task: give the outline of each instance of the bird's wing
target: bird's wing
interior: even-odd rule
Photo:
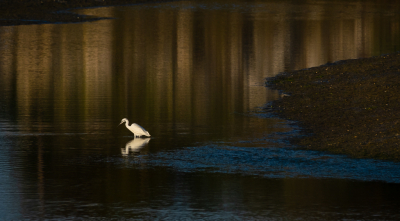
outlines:
[[[142,132],[147,132],[144,128],[139,125],[135,123],[132,123],[131,128],[133,126],[141,129],[142,130],[144,131]]]

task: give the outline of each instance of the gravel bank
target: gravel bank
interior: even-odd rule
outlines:
[[[282,117],[296,121],[305,129],[304,133],[310,136],[295,138],[291,141],[305,149],[321,150],[350,155],[354,157],[383,159],[400,161],[400,53],[383,56],[361,59],[342,61],[313,68],[280,74],[276,77],[267,79],[267,86],[280,90],[290,95],[272,103],[266,108]]]

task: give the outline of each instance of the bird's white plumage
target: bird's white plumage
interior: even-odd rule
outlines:
[[[148,131],[147,131],[142,127],[139,125],[135,123],[131,123],[133,124],[129,126],[129,120],[127,118],[123,118],[121,121],[120,125],[125,122],[125,124],[126,128],[130,130],[135,136],[135,137],[146,136],[151,136]]]

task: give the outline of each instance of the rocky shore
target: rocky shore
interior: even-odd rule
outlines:
[[[107,6],[135,4],[154,2],[162,2],[162,0],[109,0],[18,0],[14,1],[6,0],[0,2],[0,26],[21,25],[33,24],[54,23],[82,22],[100,19],[100,18],[76,14],[69,11],[69,9],[86,7]]]
[[[342,61],[313,68],[286,73],[282,73],[276,77],[267,80],[267,86],[280,90],[289,95],[270,104],[267,109],[276,113],[280,116],[298,122],[304,129],[304,136],[293,138],[292,142],[303,148],[317,150],[324,150],[356,157],[385,159],[399,161],[400,154],[400,54],[393,54],[384,56],[353,60]],[[87,7],[135,4],[154,2],[162,2],[156,0],[21,0],[0,2],[0,26],[13,25],[52,23],[82,22],[100,19],[99,18],[71,13],[69,9]]]
[[[329,151],[334,153],[347,154],[353,157],[362,158],[370,158],[400,161],[400,53],[383,56],[361,59],[341,61],[313,68],[280,74],[276,77],[267,79],[267,86],[280,90],[284,93],[289,95],[268,105],[267,109],[287,119],[293,120],[302,126],[304,136],[295,138],[290,141],[306,149]]]

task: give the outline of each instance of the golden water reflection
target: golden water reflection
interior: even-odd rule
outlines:
[[[256,1],[234,7],[227,3],[213,10],[212,5],[202,9],[194,2],[166,3],[164,8],[138,6],[91,9],[80,11],[82,13],[113,17],[118,19],[79,24],[3,27],[0,32],[2,55],[0,59],[1,83],[4,105],[17,112],[16,121],[27,128],[32,128],[32,121],[38,126],[57,122],[60,128],[68,127],[65,123],[75,119],[87,122],[87,130],[97,129],[97,123],[103,125],[107,120],[125,117],[139,119],[148,123],[158,121],[175,122],[185,126],[216,122],[228,124],[233,120],[231,113],[249,111],[279,97],[277,92],[263,88],[264,79],[283,71],[310,67],[338,60],[369,56],[395,51],[399,44],[399,34],[398,15],[391,14],[394,5],[383,14],[375,10],[375,4],[361,2],[308,4],[296,4]]]
[[[305,68],[344,59],[363,57],[393,52],[399,49],[399,15],[394,13],[399,7],[399,3],[379,5],[377,1],[332,1],[292,5],[290,1],[253,1],[247,4],[230,4],[198,6],[195,2],[178,1],[173,3],[141,6],[85,9],[82,13],[113,17],[117,19],[80,24],[14,26],[0,28],[0,121],[17,127],[17,131],[27,137],[15,139],[14,146],[3,141],[0,145],[13,147],[11,157],[22,164],[9,168],[21,178],[18,187],[29,198],[34,193],[38,195],[39,206],[34,205],[36,201],[22,200],[25,215],[36,214],[36,208],[47,209],[50,218],[59,215],[72,214],[88,205],[99,204],[124,210],[121,216],[129,217],[136,212],[137,217],[143,218],[143,210],[156,207],[161,209],[155,212],[162,213],[166,202],[172,204],[179,202],[190,209],[194,208],[218,211],[222,208],[232,213],[248,212],[265,217],[271,214],[280,217],[312,217],[324,209],[327,214],[353,213],[353,208],[362,214],[372,208],[380,208],[381,202],[388,203],[388,214],[399,209],[391,191],[397,187],[378,183],[366,183],[343,180],[291,179],[265,179],[255,176],[196,172],[192,173],[176,173],[165,168],[135,169],[128,153],[133,146],[147,146],[140,150],[146,153],[156,152],[158,148],[175,148],[182,139],[165,139],[123,141],[124,149],[118,149],[118,157],[124,156],[126,168],[118,168],[111,157],[116,145],[107,143],[120,120],[125,117],[142,125],[157,137],[164,133],[181,134],[188,136],[219,131],[221,136],[232,137],[242,133],[250,137],[256,137],[255,133],[280,131],[267,126],[279,121],[271,119],[239,118],[236,114],[251,111],[279,97],[278,92],[264,88],[264,79],[282,71]],[[92,210],[80,213],[106,217],[119,209],[104,213],[104,207],[95,205]],[[61,132],[53,137],[26,132]],[[14,154],[20,142],[27,145],[24,150]],[[346,202],[350,209],[336,210]],[[142,211],[128,211],[132,204]],[[194,139],[187,142],[192,145],[200,139]],[[253,142],[240,145],[256,146]],[[137,165],[145,167],[146,160]]]

